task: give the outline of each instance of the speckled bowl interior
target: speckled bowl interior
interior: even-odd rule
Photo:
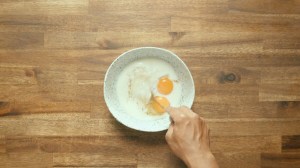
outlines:
[[[153,47],[143,47],[127,51],[118,57],[110,66],[106,73],[104,81],[104,95],[105,101],[110,111],[115,118],[120,122],[126,126],[136,130],[144,131],[149,132],[156,132],[165,130],[169,127],[170,121],[168,114],[163,117],[158,119],[148,120],[140,120],[131,116],[127,113],[123,109],[119,102],[116,90],[116,86],[118,78],[118,76],[127,65],[132,62],[138,59],[145,58],[154,58],[161,59],[167,62],[172,65],[180,81],[185,81],[181,83],[182,87],[182,93],[180,102],[177,106],[184,105],[188,107],[191,107],[193,103],[195,94],[194,82],[190,72],[185,64],[178,56],[171,52],[165,49]]]

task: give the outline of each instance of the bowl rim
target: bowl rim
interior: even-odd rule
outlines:
[[[119,119],[113,111],[111,107],[109,106],[106,94],[107,94],[106,84],[107,78],[111,69],[116,62],[122,57],[128,53],[136,50],[151,49],[160,50],[168,53],[177,58],[178,62],[179,60],[180,62],[187,71],[187,73],[189,77],[191,80],[192,88],[193,92],[191,93],[193,98],[189,105],[185,105],[190,108],[191,108],[194,102],[195,98],[195,86],[193,77],[189,69],[183,60],[173,52],[163,48],[155,47],[137,47],[139,48],[134,48],[126,51],[124,52],[116,58],[114,60],[110,65],[105,74],[104,80],[103,83],[103,94],[105,102],[106,105],[109,111],[116,120],[123,125],[131,129],[146,132],[159,132],[168,129],[168,127],[159,129],[151,130],[140,129],[140,128],[130,126],[125,123]]]

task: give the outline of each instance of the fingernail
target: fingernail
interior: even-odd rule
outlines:
[[[165,108],[165,112],[169,114],[170,115],[171,110],[170,110],[169,106],[168,108]]]

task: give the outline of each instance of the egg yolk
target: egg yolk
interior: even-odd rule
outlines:
[[[161,113],[165,112],[165,108],[169,107],[170,105],[170,104],[167,98],[159,96],[155,96],[151,102],[151,106],[156,112]]]
[[[166,95],[171,93],[173,89],[173,83],[170,79],[166,77],[161,77],[163,78],[160,78],[157,85],[157,90],[158,88],[159,93]]]

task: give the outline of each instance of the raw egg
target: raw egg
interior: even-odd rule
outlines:
[[[173,84],[172,80],[171,80],[167,77],[161,77],[158,82],[157,87],[158,92],[162,94],[167,95],[171,93],[173,89]]]
[[[155,96],[151,102],[151,106],[156,112],[161,113],[165,112],[165,108],[169,107],[170,105],[170,104],[167,98],[159,96]]]
[[[123,108],[125,113],[127,113],[132,117],[136,118],[140,120],[150,120],[165,117],[166,114],[164,109],[170,105],[177,106],[180,104],[181,97],[182,93],[181,85],[178,81],[177,83],[178,77],[172,65],[165,61],[161,59],[153,58],[143,58],[134,61],[128,64],[122,71],[118,76],[117,83],[117,98],[120,103],[121,108]]]

